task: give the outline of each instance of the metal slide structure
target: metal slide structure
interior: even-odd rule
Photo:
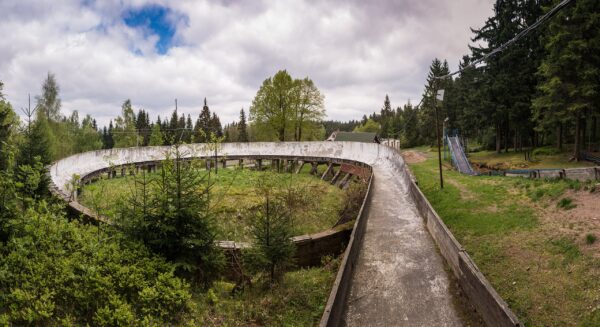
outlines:
[[[447,136],[448,145],[450,150],[451,155],[453,164],[459,172],[464,174],[471,175],[477,175],[471,166],[466,156],[461,142],[458,136]]]

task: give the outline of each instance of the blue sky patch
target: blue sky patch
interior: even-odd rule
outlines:
[[[174,14],[170,8],[157,5],[150,5],[137,8],[131,8],[125,11],[122,16],[124,23],[128,26],[135,28],[140,28],[144,31],[144,35],[147,37],[151,35],[157,35],[159,39],[154,46],[158,54],[165,54],[174,44],[173,38],[177,29],[173,20]]]

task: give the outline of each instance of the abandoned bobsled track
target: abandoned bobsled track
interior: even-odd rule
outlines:
[[[373,173],[366,195],[321,320],[320,326],[462,326],[461,309],[451,290],[452,279],[456,279],[472,305],[489,326],[520,326],[519,321],[491,286],[430,205],[413,180],[400,154],[396,149],[375,143],[333,142],[287,142],[283,143],[221,143],[216,152],[203,144],[184,145],[180,148],[186,157],[251,159],[264,158],[282,158],[289,161],[351,162],[370,167]],[[169,147],[140,147],[135,148],[100,150],[75,155],[56,162],[50,167],[51,189],[55,193],[69,202],[73,176],[85,176],[114,167],[138,163],[149,163],[163,160]],[[70,206],[82,209],[76,201],[71,201]],[[451,273],[445,271],[445,263],[450,267]]]

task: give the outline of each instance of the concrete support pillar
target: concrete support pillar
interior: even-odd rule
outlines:
[[[227,160],[223,160],[221,161],[222,163],[222,168],[226,168]]]
[[[243,159],[239,159],[238,162],[238,164],[239,168],[243,168],[244,166],[244,161]]]
[[[344,187],[348,181],[351,176],[350,172],[349,174],[348,172],[340,181],[337,185],[340,188],[344,188]]]
[[[318,162],[311,162],[311,169],[310,174],[315,175],[319,172],[317,170],[318,168]]]
[[[341,167],[335,174],[332,179],[331,182],[332,185],[334,185],[337,180],[342,172]]]
[[[256,159],[255,162],[255,166],[259,171],[262,170],[262,159]]]
[[[300,160],[297,166],[297,168],[295,172],[297,175],[300,172],[304,165],[304,161]]]
[[[327,168],[321,177],[321,180],[325,180],[326,176],[330,173],[333,168],[333,163],[329,163],[328,167]]]
[[[140,168],[139,164],[138,166],[137,164],[135,167],[135,173],[136,175],[139,174]]]

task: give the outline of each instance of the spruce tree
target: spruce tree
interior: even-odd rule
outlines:
[[[573,157],[579,160],[582,147],[582,135],[585,128],[585,118],[598,113],[598,105],[600,101],[600,49],[600,20],[597,15],[600,10],[600,2],[593,0],[578,0],[572,5],[566,8],[552,20],[546,39],[546,49],[547,53],[539,68],[539,74],[542,80],[539,86],[540,95],[533,102],[536,120],[540,126],[558,125],[561,130],[564,123],[571,122],[575,125],[575,131]]]
[[[247,130],[246,115],[243,108],[240,111],[240,120],[238,124],[237,125],[238,132],[239,132],[237,141],[240,142],[249,142]]]

